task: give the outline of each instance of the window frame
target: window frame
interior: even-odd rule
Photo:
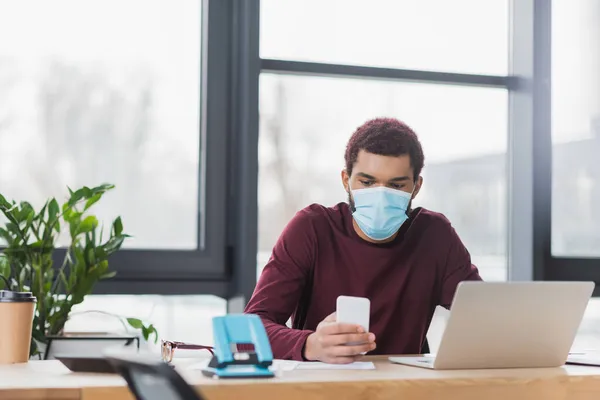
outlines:
[[[569,257],[553,256],[552,251],[552,205],[553,161],[552,126],[551,120],[552,104],[551,100],[552,92],[552,1],[537,0],[533,2],[535,11],[532,23],[536,36],[533,44],[534,62],[536,74],[533,81],[534,92],[534,108],[533,117],[535,140],[535,148],[533,154],[534,173],[533,214],[534,240],[534,280],[562,281],[593,281],[596,285],[593,293],[593,297],[600,297],[600,257]]]
[[[198,212],[189,218],[195,218],[198,225],[198,241],[196,250],[129,249],[125,247],[109,258],[110,268],[117,273],[115,277],[98,282],[94,289],[93,294],[205,294],[230,299],[240,295],[247,299],[254,288],[256,261],[256,212],[251,211],[257,207],[256,193],[258,161],[258,105],[252,101],[258,96],[258,2],[234,0],[201,0],[201,35],[200,102]],[[57,269],[65,255],[64,248],[54,253],[54,263]]]
[[[137,250],[124,249],[116,253],[110,261],[117,274],[113,279],[100,282],[94,292],[100,294],[200,294],[213,295],[227,299],[241,298],[247,301],[253,291],[256,281],[258,145],[258,103],[252,100],[258,97],[258,73],[259,1],[227,0],[202,0],[201,120],[200,139],[205,146],[200,148],[199,212],[197,216],[199,233],[198,249],[193,251]]]
[[[198,228],[197,248],[193,250],[156,250],[122,249],[111,257],[110,266],[118,273],[114,278],[99,282],[94,292],[100,294],[169,294],[200,293],[228,297],[232,295],[232,261],[235,244],[228,240],[228,233],[232,226],[230,197],[232,188],[230,172],[237,162],[229,156],[228,145],[232,139],[230,104],[232,94],[228,83],[232,56],[223,49],[231,47],[233,41],[232,1],[218,2],[202,0],[201,20],[200,105],[199,153],[198,212],[195,216]]]
[[[597,285],[593,296],[600,297],[600,257],[556,257],[551,254],[552,202],[552,142],[551,119],[551,2],[546,0],[510,0],[509,24],[510,32],[509,74],[505,76],[448,73],[444,72],[387,68],[267,59],[261,59],[261,72],[284,74],[372,79],[391,81],[408,81],[424,83],[496,87],[507,88],[509,95],[509,124],[507,155],[508,197],[508,252],[507,279],[515,281],[547,280],[552,281],[594,281]]]
[[[448,85],[455,85],[469,87],[478,87],[502,89],[507,90],[509,96],[518,83],[517,79],[513,76],[466,73],[396,68],[376,67],[318,62],[311,62],[260,58],[260,73],[265,73],[279,75],[286,75],[320,77],[326,77],[343,79],[354,78],[392,82],[409,82],[423,84]],[[507,147],[507,165],[516,144]],[[509,194],[512,183],[508,175],[507,183]],[[507,262],[507,279],[510,274],[509,268],[510,262]],[[513,117],[509,109],[509,120]],[[511,255],[507,253],[507,261]],[[509,24],[509,19],[505,22]]]

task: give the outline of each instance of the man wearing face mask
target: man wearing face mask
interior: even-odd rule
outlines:
[[[467,250],[448,220],[441,214],[421,208],[412,209],[411,204],[424,183],[420,174],[425,163],[422,148],[416,135],[406,124],[394,119],[382,118],[369,121],[358,128],[349,140],[345,154],[345,169],[341,172],[342,183],[348,195],[348,202],[331,207],[312,205],[297,213],[282,233],[261,276],[245,312],[259,315],[265,325],[276,359],[315,360],[331,363],[350,363],[360,358],[362,354],[416,354],[421,352],[435,308],[439,305],[449,308],[457,286],[463,280],[481,280]],[[336,298],[340,295],[365,297],[371,300],[371,332],[363,332],[359,326],[335,323]],[[285,324],[291,316],[292,328]]]

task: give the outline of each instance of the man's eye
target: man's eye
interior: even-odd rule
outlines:
[[[394,189],[402,189],[404,186],[404,184],[390,184],[390,187]]]
[[[373,182],[371,181],[364,180],[360,180],[361,184],[365,186],[369,186],[373,184]]]

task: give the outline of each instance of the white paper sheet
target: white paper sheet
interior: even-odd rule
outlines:
[[[296,370],[375,370],[375,365],[371,362],[356,362],[349,364],[330,364],[319,362],[302,362],[286,360],[279,360],[275,359],[270,369],[272,371],[278,371],[280,372]],[[208,360],[196,363],[195,363],[186,368],[190,369],[202,369],[207,366]]]
[[[273,360],[273,363],[270,368],[273,371],[291,371],[297,368],[297,365],[300,363],[296,361],[286,360],[281,360],[275,359],[277,360]]]
[[[295,369],[300,370],[372,370],[376,368],[373,362],[356,362],[348,364],[330,364],[318,362],[299,362]]]
[[[273,360],[273,364],[268,368],[272,371],[291,371],[295,369],[300,362],[295,361],[285,360]],[[209,360],[205,360],[192,364],[186,368],[194,370],[196,369],[200,370],[204,368],[208,365]]]

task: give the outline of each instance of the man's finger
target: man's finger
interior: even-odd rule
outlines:
[[[333,312],[322,321],[324,322],[336,322],[336,312]]]
[[[363,357],[361,356],[332,356],[325,358],[323,362],[331,364],[349,364],[358,360]]]
[[[367,352],[374,350],[376,346],[374,343],[366,343],[368,344],[349,346],[343,346],[345,345],[339,346],[331,347],[330,354],[339,357],[355,357]]]
[[[364,329],[361,326],[353,324],[337,323],[331,323],[323,326],[321,332],[326,335],[333,335],[353,333],[364,333]]]
[[[354,333],[352,334],[346,334],[328,335],[323,338],[322,344],[328,346],[332,346],[343,345],[349,343],[366,343],[374,341],[374,335],[367,333]],[[370,339],[373,338],[373,340]]]

